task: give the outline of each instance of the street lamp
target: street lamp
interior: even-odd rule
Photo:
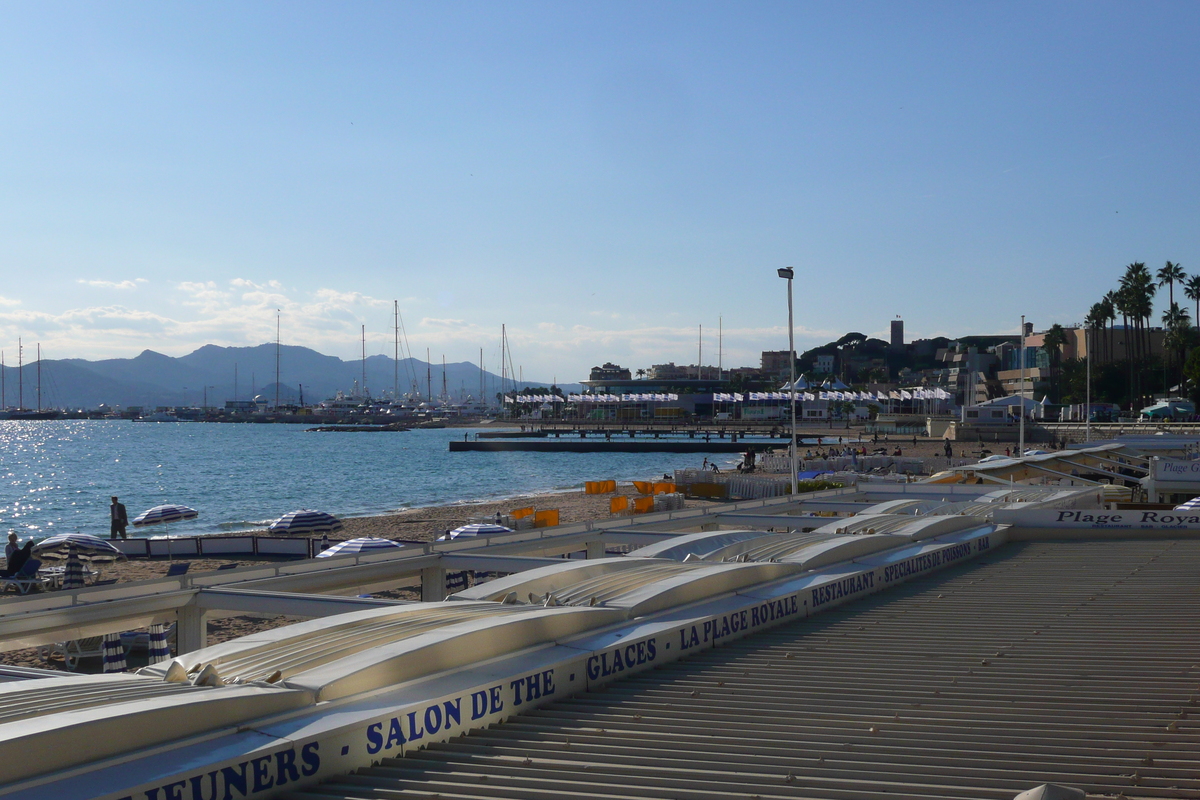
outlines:
[[[789,372],[790,378],[789,387],[791,414],[791,437],[790,450],[791,492],[793,501],[798,493],[798,478],[796,426],[795,369],[792,283],[794,276],[794,270],[790,266],[777,269],[778,276],[786,280],[788,294]]]

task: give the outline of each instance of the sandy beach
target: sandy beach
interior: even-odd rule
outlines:
[[[415,542],[431,541],[456,527],[475,521],[491,521],[497,513],[504,515],[516,509],[532,507],[538,510],[559,510],[561,525],[609,518],[609,504],[615,494],[589,495],[580,490],[520,496],[496,501],[452,504],[414,509],[387,515],[344,518],[344,529],[328,537],[331,543],[365,536]],[[215,619],[209,622],[209,643],[213,644],[298,621],[285,617],[265,618],[247,615]],[[128,582],[164,577],[172,562],[164,558],[143,559],[139,558],[103,566],[101,578]],[[898,446],[904,456],[928,457],[944,455],[943,441],[919,438],[891,436],[886,441],[858,443],[869,451],[886,446],[890,453]],[[37,648],[0,652],[0,664],[64,669],[61,659],[44,660]],[[208,572],[232,563],[242,566],[283,562],[284,558],[230,558],[190,558],[190,573]],[[376,597],[412,601],[420,600],[419,591],[415,586],[377,593]],[[956,456],[979,457],[979,444],[971,443],[975,450],[968,450],[968,443],[958,443],[954,449]],[[686,507],[712,506],[715,501],[687,499]],[[618,485],[618,495],[637,496],[631,484]],[[838,447],[833,435],[825,447],[802,448],[801,453]],[[83,671],[95,671],[100,665],[84,662]],[[833,430],[850,438],[858,433]],[[760,477],[779,477],[759,473]],[[265,530],[249,533],[267,534]]]
[[[333,542],[368,536],[409,541],[431,541],[456,527],[480,519],[493,519],[496,513],[507,514],[513,510],[532,506],[538,510],[557,509],[560,513],[560,525],[609,517],[609,503],[615,494],[587,495],[578,490],[525,496],[484,503],[462,503],[408,510],[397,514],[343,519],[344,529],[328,537]],[[288,617],[262,617],[246,615],[220,618],[209,621],[209,643],[213,644],[299,621]],[[185,559],[140,558],[103,565],[100,578],[128,582],[164,577],[171,564]],[[59,669],[65,668],[60,657],[46,661],[37,647],[0,653],[0,664]],[[186,559],[190,563],[189,573],[212,571],[231,563],[241,566],[284,562],[290,558],[198,558]],[[376,597],[398,600],[420,601],[419,589],[415,587],[375,593]],[[98,671],[98,659],[83,662],[82,671]],[[711,505],[713,501],[687,500],[688,507]],[[631,486],[619,486],[619,494],[637,495]],[[265,530],[250,533],[266,534]]]

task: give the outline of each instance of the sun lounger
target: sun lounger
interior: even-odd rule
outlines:
[[[138,631],[127,631],[120,634],[122,643],[127,653],[137,650],[148,650],[150,635],[148,630],[140,630]],[[177,623],[173,622],[166,627],[166,635],[168,643],[174,651],[175,647]]]
[[[0,592],[7,591],[10,587],[16,589],[21,594],[26,594],[34,589],[45,590],[48,581],[37,574],[42,562],[36,559],[29,559],[21,567],[16,574],[5,578],[0,578]]]
[[[103,658],[103,636],[97,636],[63,642],[57,642],[50,646],[41,648],[42,659],[47,660],[54,655],[62,655],[67,670],[73,671],[78,665],[80,658]]]

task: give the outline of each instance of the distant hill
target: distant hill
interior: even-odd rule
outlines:
[[[276,345],[264,344],[253,347],[221,347],[210,344],[177,359],[147,349],[134,358],[91,361],[80,359],[48,360],[41,361],[42,407],[89,409],[102,404],[126,406],[199,406],[204,400],[206,386],[209,406],[222,406],[226,400],[250,400],[256,395],[275,400]],[[364,361],[345,361],[304,347],[281,346],[279,364],[279,397],[282,402],[297,402],[302,390],[304,402],[312,404],[341,392],[351,393],[364,379]],[[376,398],[390,393],[397,382],[400,394],[427,393],[427,381],[434,397],[442,395],[443,366],[414,359],[396,361],[385,355],[368,356],[365,365],[366,387]],[[458,362],[445,365],[445,388],[452,400],[479,396],[481,373],[477,364]],[[15,365],[3,368],[3,406],[18,406],[20,376]],[[37,364],[32,362],[23,367],[23,405],[29,409],[37,406]],[[483,372],[484,396],[493,403],[500,388],[500,376]],[[581,384],[561,384],[563,392],[580,392]],[[546,383],[526,382],[522,386],[549,387]]]

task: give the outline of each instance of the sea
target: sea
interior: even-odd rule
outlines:
[[[660,478],[678,468],[698,468],[706,458],[730,469],[741,460],[737,454],[467,452],[449,453],[449,440],[462,438],[464,428],[416,429],[405,432],[308,432],[306,425],[78,420],[0,422],[0,530],[16,530],[22,539],[72,531],[107,536],[109,497],[117,494],[132,516],[159,504],[183,504],[199,511],[198,519],[170,525],[171,535],[197,535],[258,529],[290,510],[318,509],[343,518],[390,513],[418,507],[505,499],[519,495],[580,489],[586,480],[642,480]],[[129,528],[129,536],[163,535],[160,526],[144,529]]]

